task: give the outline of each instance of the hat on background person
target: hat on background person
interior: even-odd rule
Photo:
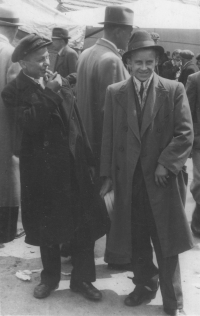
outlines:
[[[122,57],[123,62],[127,63],[126,62],[127,57],[130,57],[131,53],[137,50],[148,48],[152,48],[156,50],[159,54],[163,54],[164,53],[164,49],[162,46],[155,44],[154,40],[152,39],[151,34],[144,30],[139,30],[135,32],[134,32],[129,41],[128,48],[128,50]]]
[[[180,54],[181,58],[185,59],[190,60],[194,57],[194,53],[192,51],[188,50],[181,50]]]
[[[134,13],[131,9],[121,6],[107,6],[105,10],[105,15],[104,22],[99,22],[99,24],[109,24],[122,25],[133,26],[133,19]]]
[[[24,59],[27,55],[36,51],[51,44],[52,42],[52,41],[46,38],[44,38],[34,33],[24,37],[24,38],[20,40],[14,51],[12,55],[12,62],[17,62]]]
[[[9,7],[4,5],[0,5],[0,26],[19,26],[23,24],[21,22],[20,24],[19,16],[17,12],[16,11]]]
[[[70,39],[71,37],[70,38],[69,33],[67,29],[61,28],[54,28],[52,32],[52,39]]]

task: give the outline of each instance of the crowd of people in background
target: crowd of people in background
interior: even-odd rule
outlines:
[[[128,8],[119,6],[106,7],[104,21],[98,22],[104,26],[103,36],[91,47],[85,50],[78,56],[77,52],[69,46],[70,35],[67,29],[57,27],[52,30],[52,39],[46,39],[37,34],[29,34],[19,41],[15,49],[11,44],[16,35],[20,22],[16,12],[4,6],[0,6],[0,88],[1,92],[0,111],[0,242],[12,241],[17,233],[17,219],[20,206],[22,213],[22,221],[25,232],[25,242],[40,247],[42,264],[41,283],[34,288],[34,297],[39,299],[47,297],[59,285],[61,266],[60,256],[71,256],[73,268],[70,285],[72,291],[81,293],[87,299],[99,301],[103,294],[91,284],[96,280],[94,257],[94,241],[106,234],[105,261],[110,269],[133,270],[134,289],[125,300],[125,305],[133,307],[155,297],[160,285],[164,311],[169,315],[183,315],[183,301],[178,254],[191,248],[193,244],[191,233],[184,214],[184,208],[186,199],[187,175],[184,163],[192,154],[194,174],[191,190],[196,203],[191,226],[193,234],[200,238],[200,53],[194,58],[194,53],[187,49],[175,49],[170,57],[159,44],[160,36],[156,32],[150,33],[143,30],[133,30],[133,11]],[[107,212],[104,197],[114,190],[114,210],[111,221]],[[53,71],[49,70],[51,48],[58,52],[53,64]],[[153,263],[153,244],[159,267]]]

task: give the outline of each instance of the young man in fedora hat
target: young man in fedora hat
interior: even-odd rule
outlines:
[[[133,11],[128,8],[120,6],[107,6],[105,12],[105,17],[104,22],[99,23],[104,25],[104,33],[103,38],[97,40],[95,45],[85,50],[79,57],[77,72],[77,97],[78,107],[82,118],[95,156],[96,164],[96,185],[99,192],[100,187],[99,178],[100,156],[104,110],[104,103],[106,90],[107,86],[113,83],[122,81],[130,77],[129,73],[124,66],[118,51],[119,49],[126,50],[131,35],[133,23]],[[122,268],[130,262],[126,256],[116,255],[112,250],[112,244],[117,242],[117,240],[112,240],[109,235],[107,241],[107,246],[105,254],[105,261],[112,267]]]
[[[41,273],[41,283],[35,287],[34,296],[39,299],[47,297],[59,285],[61,268],[60,253],[60,244],[71,241],[73,245],[72,263],[73,267],[70,285],[71,290],[78,292],[88,299],[99,301],[103,295],[92,284],[95,280],[94,241],[108,232],[110,222],[103,202],[100,196],[94,193],[92,178],[94,167],[94,161],[91,149],[77,109],[74,96],[68,81],[57,73],[51,74],[48,69],[50,63],[47,47],[51,44],[50,40],[43,38],[36,34],[30,34],[21,40],[12,55],[12,62],[20,62],[22,69],[18,76],[4,88],[2,95],[5,105],[13,115],[21,130],[21,145],[19,150],[20,164],[21,194],[22,221],[26,235],[25,242],[32,245],[40,246],[43,269]]]
[[[67,29],[61,28],[54,28],[52,33],[53,49],[57,51],[57,56],[54,68],[54,72],[57,71],[61,76],[65,78],[72,73],[76,73],[77,69],[76,71],[77,66],[78,56],[77,52],[68,45],[68,40],[71,38]]]
[[[14,144],[17,142],[15,130],[16,126],[16,122],[12,121],[12,118],[4,106],[1,96],[0,98],[0,146],[1,150],[0,161],[0,243],[4,242],[8,242],[14,239],[16,235],[18,214],[20,202],[20,188],[19,165],[19,160],[16,155],[17,155],[14,149]],[[20,70],[19,64],[12,64],[11,58],[14,48],[11,44],[15,37],[18,30],[18,26],[21,25],[19,21],[19,17],[16,11],[2,4],[0,7],[0,93],[7,83],[16,77]]]
[[[162,47],[155,44],[148,32],[140,30],[134,33],[130,41],[128,50],[123,57],[131,68],[132,77],[125,81],[108,86],[106,95],[101,158],[101,176],[104,182],[100,193],[102,197],[113,188],[115,196],[113,219],[115,225],[111,225],[112,239],[116,238],[118,242],[115,246],[115,253],[124,253],[132,259],[132,266],[134,275],[133,282],[136,286],[134,290],[125,300],[125,304],[129,306],[136,306],[155,297],[160,282],[164,311],[169,315],[178,315],[182,313],[183,303],[178,254],[192,248],[192,239],[184,211],[185,196],[184,185],[185,172],[184,165],[191,151],[193,140],[192,121],[188,102],[183,85],[177,82],[159,77],[154,71],[158,58],[158,54],[164,51]],[[158,262],[158,269],[153,262],[152,241]]]

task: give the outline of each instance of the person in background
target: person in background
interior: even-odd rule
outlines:
[[[178,254],[190,249],[193,245],[189,226],[186,219],[184,206],[186,189],[184,165],[191,152],[193,137],[192,119],[185,89],[181,83],[159,77],[154,71],[160,53],[164,51],[163,47],[156,45],[148,32],[140,30],[134,33],[130,41],[125,57],[132,68],[132,77],[122,82],[113,84],[107,88],[103,129],[100,176],[104,179],[100,193],[103,198],[114,186],[114,197],[115,195],[113,218],[116,225],[111,225],[111,229],[118,242],[115,246],[115,253],[123,252],[132,258],[133,282],[136,288],[125,298],[125,305],[134,307],[154,298],[160,284],[164,310],[166,314],[174,316],[184,314],[183,307],[183,299]],[[158,264],[158,269],[153,262],[152,241]],[[180,191],[185,187],[184,194]]]
[[[153,41],[154,41],[155,45],[157,45],[160,38],[159,34],[155,32],[151,32],[150,34]],[[155,71],[159,76],[159,70],[158,63],[155,67]]]
[[[74,96],[68,81],[56,73],[54,74],[49,71],[49,54],[47,48],[52,42],[47,39],[43,38],[36,34],[30,34],[19,42],[12,55],[12,61],[20,63],[22,69],[18,76],[5,87],[2,93],[2,97],[6,107],[12,112],[22,131],[22,138],[20,150],[20,169],[22,222],[26,235],[25,242],[32,245],[40,246],[41,257],[43,268],[41,275],[41,282],[34,288],[34,297],[40,299],[47,297],[52,291],[58,287],[61,275],[60,244],[67,244],[70,240],[73,244],[73,250],[72,259],[73,269],[71,274],[70,289],[81,294],[88,299],[99,301],[103,295],[92,284],[96,279],[94,256],[94,248],[95,240],[107,233],[110,225],[110,221],[103,202],[99,194],[95,196],[93,186],[92,178],[94,174],[94,158],[76,105]]]
[[[180,55],[182,63],[181,71],[180,75],[178,79],[178,81],[183,83],[184,87],[186,85],[187,79],[189,75],[194,73],[198,71],[198,69],[194,62],[193,57],[194,57],[194,53],[192,51],[188,50],[181,50]]]
[[[78,59],[78,55],[76,51],[69,46],[68,41],[71,37],[70,37],[67,29],[61,28],[54,28],[52,32],[53,49],[57,51],[57,55],[54,67],[54,72],[56,72],[65,78],[72,73],[76,73],[77,63]]]
[[[194,211],[192,216],[191,227],[193,233],[196,237],[200,237],[200,71],[188,76],[186,87],[186,91],[188,98],[190,106],[193,121],[194,135],[194,141],[192,150],[193,172],[193,178],[190,189],[196,204]],[[197,55],[196,59],[199,58],[200,60],[200,55]]]
[[[102,130],[104,114],[104,104],[106,89],[111,83],[123,81],[130,76],[123,63],[120,55],[118,49],[126,50],[133,28],[133,11],[128,8],[121,6],[107,6],[105,12],[105,20],[99,24],[104,24],[104,33],[103,38],[97,40],[95,45],[85,50],[80,56],[78,61],[77,76],[77,103],[95,157],[96,165],[96,180],[95,182],[98,193],[101,185],[99,179],[100,157],[102,134]],[[110,268],[125,268],[127,263],[130,263],[130,258],[116,254],[112,251],[113,245],[117,244],[118,240],[113,238],[112,234],[108,234],[105,256],[105,260]]]
[[[12,241],[15,238],[17,230],[17,223],[20,201],[20,186],[19,163],[17,146],[19,139],[16,130],[16,124],[9,112],[4,106],[2,98],[0,96],[0,146],[1,150],[0,159],[0,243]],[[6,84],[16,77],[20,70],[19,64],[13,64],[11,58],[14,48],[11,43],[15,38],[20,24],[18,15],[12,8],[1,4],[0,9],[0,91],[1,93]]]
[[[200,70],[200,55],[199,53],[196,57],[196,64],[199,70]]]
[[[172,80],[174,80],[178,81],[178,79],[180,75],[182,62],[181,61],[180,53],[181,51],[180,49],[176,49],[172,54],[172,59],[165,62],[162,66],[161,74],[160,75],[164,78]]]

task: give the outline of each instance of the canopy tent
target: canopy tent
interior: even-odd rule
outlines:
[[[18,11],[20,20],[23,24],[19,29],[24,32],[29,33],[37,33],[43,36],[50,38],[54,27],[63,27],[68,29],[71,37],[69,41],[69,45],[80,50],[83,46],[85,34],[85,26],[78,23],[71,18],[70,19],[62,13],[48,5],[44,1],[40,0],[0,0],[0,3],[4,4],[13,8]],[[52,3],[53,0],[51,0],[51,5]],[[57,3],[57,1],[54,2]]]
[[[126,3],[126,7],[128,7],[134,11],[134,26],[145,29],[151,32],[153,31],[159,33],[160,37],[160,44],[164,47],[166,51],[172,51],[177,48],[185,49],[183,48],[191,49],[196,55],[200,50],[200,7],[186,3],[164,0],[135,0],[130,4]],[[75,20],[80,25],[87,25],[87,31],[86,36],[89,36],[86,41],[84,48],[88,47],[94,44],[97,38],[102,36],[102,32],[90,36],[90,34],[93,34],[102,28],[98,23],[104,20],[105,8],[101,8],[95,9],[91,9],[79,11],[73,11],[65,13],[65,14],[69,20]]]

